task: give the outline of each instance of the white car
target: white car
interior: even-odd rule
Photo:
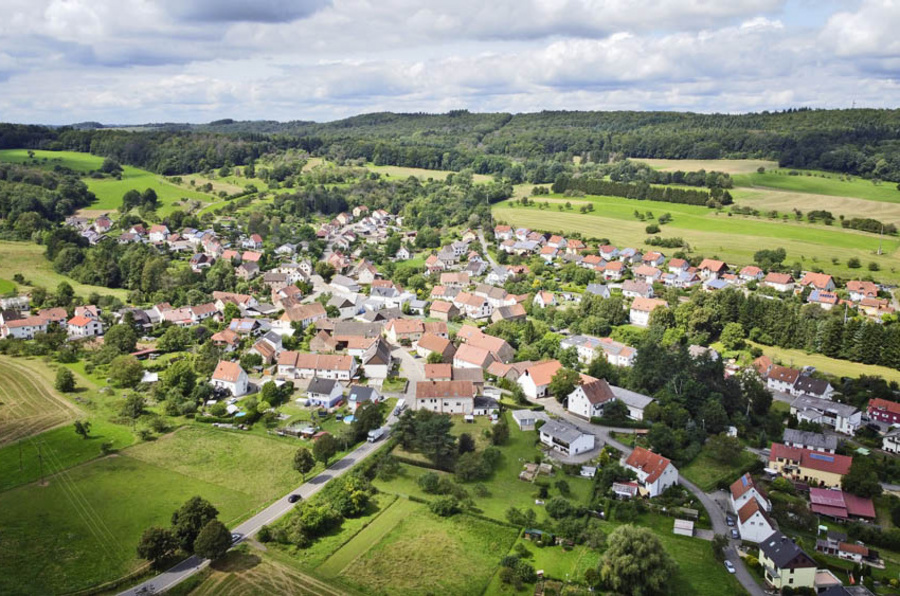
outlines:
[[[730,560],[726,560],[725,559],[724,564],[728,572],[732,574],[736,573],[736,570],[733,564]]]

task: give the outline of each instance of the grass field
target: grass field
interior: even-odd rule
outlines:
[[[735,186],[772,188],[796,192],[842,197],[853,197],[872,201],[896,203],[900,201],[900,191],[895,183],[883,182],[876,184],[869,180],[853,177],[846,177],[843,181],[840,174],[810,170],[800,170],[801,175],[791,176],[788,169],[773,170],[769,169],[764,173],[745,173],[734,176]]]
[[[558,580],[583,581],[585,571],[590,568],[597,568],[601,559],[601,553],[584,546],[577,546],[568,552],[560,547],[541,547],[530,541],[520,537],[516,542],[523,545],[532,553],[532,557],[526,560],[537,570],[543,570],[545,578]],[[504,585],[500,580],[498,569],[486,591],[485,595],[513,594],[517,593],[512,586]]]
[[[41,286],[52,292],[61,282],[66,281],[72,286],[76,294],[85,296],[94,291],[102,295],[113,295],[125,301],[127,294],[127,290],[121,289],[113,289],[79,283],[54,271],[50,262],[44,258],[44,247],[28,242],[19,242],[0,240],[0,278],[11,279],[16,274],[20,274],[33,285]]]
[[[55,391],[48,370],[34,362],[0,356],[0,447],[24,438],[30,437],[73,420],[81,414],[78,408]]]
[[[369,594],[440,594],[475,595],[483,593],[500,559],[511,547],[517,536],[516,529],[460,514],[449,518],[440,518],[431,513],[423,505],[416,505],[375,543],[370,545],[339,577]]]
[[[0,279],[0,295],[15,294],[17,287],[15,283],[11,281],[4,279]]]
[[[425,180],[432,178],[436,180],[445,180],[448,174],[451,174],[455,172],[444,170],[432,170],[419,168],[396,166],[377,166],[373,164],[367,164],[366,167],[372,171],[380,173],[390,179],[405,179],[412,176]],[[473,174],[473,181],[477,183],[489,182],[493,179],[492,176],[481,174]]]
[[[840,377],[847,377],[856,378],[862,375],[880,376],[886,380],[900,382],[900,371],[877,365],[870,365],[832,358],[819,354],[808,354],[801,350],[788,349],[771,346],[766,346],[749,342],[763,350],[764,354],[786,366],[800,367],[805,366],[813,366],[819,371]]]
[[[680,470],[680,474],[705,491],[715,490],[718,482],[723,481],[734,481],[744,469],[748,468],[755,460],[754,454],[744,451],[737,460],[728,464],[724,464],[714,459],[705,446],[696,458]]]
[[[638,201],[614,197],[591,197],[581,199],[594,203],[595,212],[582,214],[576,211],[540,210],[536,207],[511,206],[510,202],[497,203],[492,210],[496,219],[511,224],[545,231],[580,232],[588,237],[605,238],[620,246],[644,247],[643,242],[648,236],[644,230],[648,223],[634,218],[634,211],[651,212],[657,217],[668,212],[673,216],[672,222],[664,226],[660,234],[664,237],[680,236],[690,245],[692,252],[710,257],[715,256],[736,265],[752,262],[753,253],[763,247],[773,248],[782,247],[787,250],[787,263],[800,262],[803,267],[819,266],[827,272],[845,277],[857,276],[859,272],[846,267],[848,257],[858,257],[862,263],[877,262],[881,267],[880,278],[887,283],[900,280],[896,256],[900,241],[893,237],[885,238],[882,243],[884,255],[876,255],[880,240],[878,236],[821,225],[799,224],[740,216],[732,217],[703,207],[648,201]],[[832,264],[832,258],[838,259],[838,264]]]
[[[703,170],[727,173],[732,175],[754,173],[762,166],[768,170],[778,167],[778,163],[774,161],[747,159],[735,160],[724,159],[720,160],[696,160],[688,159],[684,160],[670,159],[632,158],[632,161],[647,163],[651,168],[667,172],[682,171],[686,172]]]
[[[84,173],[99,169],[103,162],[103,158],[87,153],[68,151],[55,151],[35,150],[33,160],[29,155],[28,149],[6,149],[0,151],[0,162],[16,163],[48,169],[52,169],[58,166],[66,167],[77,172]]]
[[[123,455],[103,459],[65,471],[49,479],[47,487],[31,484],[0,493],[0,525],[3,529],[3,539],[0,543],[0,557],[5,572],[0,575],[0,594],[47,594],[74,591],[121,577],[136,568],[135,548],[142,532],[151,525],[168,525],[172,512],[191,496],[200,495],[209,500],[219,509],[221,520],[231,520],[246,514],[253,500],[248,494],[210,483]]]

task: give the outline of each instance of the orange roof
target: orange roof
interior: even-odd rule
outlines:
[[[877,410],[885,410],[893,414],[900,414],[900,403],[890,401],[880,398],[872,398],[868,404],[868,411]]]
[[[432,303],[430,310],[436,312],[444,313],[448,313],[452,308],[456,308],[453,304],[445,301],[436,301]]]
[[[734,499],[738,499],[749,490],[756,488],[754,483],[750,474],[746,473],[732,484],[730,487],[731,494]]]
[[[393,329],[395,334],[406,334],[421,333],[423,330],[423,326],[421,321],[414,319],[392,319],[387,325],[386,329]]]
[[[435,364],[425,364],[425,378],[429,380],[440,379],[446,379],[450,380],[452,377],[452,364],[446,363],[439,363]]]
[[[799,283],[803,286],[812,285],[818,289],[826,289],[829,283],[833,284],[832,276],[821,273],[807,272]]]
[[[626,460],[626,465],[635,469],[641,470],[648,475],[644,482],[647,483],[652,483],[656,481],[670,464],[670,460],[662,456],[641,447],[636,447]]]
[[[445,350],[449,347],[451,341],[431,333],[424,333],[418,342],[418,346],[430,351],[443,354]]]
[[[779,443],[772,443],[769,461],[773,462],[780,458],[799,462],[800,467],[841,475],[845,475],[849,472],[852,462],[852,457],[815,451],[803,448],[790,447]]]
[[[236,382],[244,371],[237,362],[219,361],[219,362],[212,376],[212,379],[228,382]]]
[[[76,316],[68,320],[68,326],[83,327],[88,325],[95,320],[85,316]]]
[[[459,347],[454,357],[456,359],[482,367],[489,365],[494,358],[488,350],[474,346],[468,343],[462,343]]]
[[[878,290],[878,286],[872,282],[868,281],[850,281],[846,284],[848,291],[867,295],[873,297],[877,296]]]
[[[786,273],[770,272],[764,277],[764,282],[769,283],[787,285],[785,284],[793,283],[794,279],[790,274]]]
[[[302,353],[291,351],[287,351],[279,355],[278,364],[282,366],[291,366],[302,369],[321,370],[352,370],[353,357],[348,355],[325,355]]]
[[[745,523],[756,513],[761,511],[758,502],[755,498],[752,498],[739,509],[738,514],[741,525]]]
[[[550,360],[538,363],[526,369],[525,374],[531,377],[536,386],[548,385],[551,381],[554,375],[562,368],[562,364],[557,360]]]
[[[699,267],[700,270],[709,270],[717,272],[720,272],[727,269],[727,265],[722,261],[711,259],[703,259]]]
[[[226,329],[216,333],[211,336],[211,340],[214,342],[224,342],[230,344],[234,344],[239,341],[240,337],[235,331],[226,328]]]
[[[666,300],[652,298],[636,297],[631,306],[631,310],[651,312],[657,308],[667,306]]]
[[[472,381],[421,381],[416,383],[416,399],[443,398],[472,398],[475,394],[475,389]]]

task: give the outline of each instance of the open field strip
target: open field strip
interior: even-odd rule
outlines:
[[[728,160],[730,159],[712,160],[684,159],[686,160],[668,159],[638,158],[629,158],[635,162],[642,162],[648,164],[651,168],[666,172],[682,171],[686,172],[703,170],[727,173],[732,175],[754,173],[762,166],[768,170],[778,168],[778,162],[766,160],[746,159]]]
[[[801,175],[789,175],[790,169],[781,169],[777,170],[768,170],[764,173],[755,173],[737,174],[733,178],[736,187],[771,188],[797,192],[843,197],[853,197],[872,201],[896,203],[900,201],[900,193],[896,183],[888,182],[874,183],[870,180],[846,176],[841,181],[841,174],[836,173],[811,170],[797,170]]]
[[[40,433],[71,421],[82,414],[79,409],[56,392],[47,374],[43,374],[35,364],[28,365],[21,361],[6,357],[0,357],[0,447]]]
[[[448,174],[456,174],[456,172],[445,170],[433,170],[420,168],[397,166],[379,166],[372,164],[366,164],[367,169],[386,175],[390,178],[395,179],[405,179],[412,176],[425,180],[432,178],[436,180],[445,180]],[[492,176],[483,174],[473,174],[473,181],[477,183],[490,182],[493,178]]]
[[[763,213],[773,210],[783,213],[792,214],[793,209],[798,209],[805,214],[812,210],[824,210],[832,213],[836,219],[841,215],[848,219],[855,217],[862,218],[870,218],[900,226],[900,203],[888,203],[852,197],[833,196],[759,187],[750,188],[740,187],[730,191],[737,205],[754,208]],[[836,221],[833,227],[840,228],[840,222]]]

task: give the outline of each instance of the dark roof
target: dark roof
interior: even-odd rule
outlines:
[[[330,394],[336,385],[340,385],[338,381],[326,379],[319,379],[318,377],[314,377],[309,383],[307,391],[311,394],[322,394],[326,395]]]
[[[361,360],[362,364],[378,364],[389,365],[392,361],[391,350],[387,343],[379,337],[373,345],[362,354]]]
[[[811,395],[818,396],[824,395],[830,385],[827,381],[807,376],[801,375],[794,385],[795,389]]]
[[[779,569],[807,567],[816,567],[816,563],[792,540],[780,532],[776,531],[763,542],[759,546],[760,550],[768,559],[772,560],[775,566]]]
[[[353,385],[350,389],[348,396],[348,399],[362,402],[363,401],[369,401],[378,395],[375,389],[367,386]]]

